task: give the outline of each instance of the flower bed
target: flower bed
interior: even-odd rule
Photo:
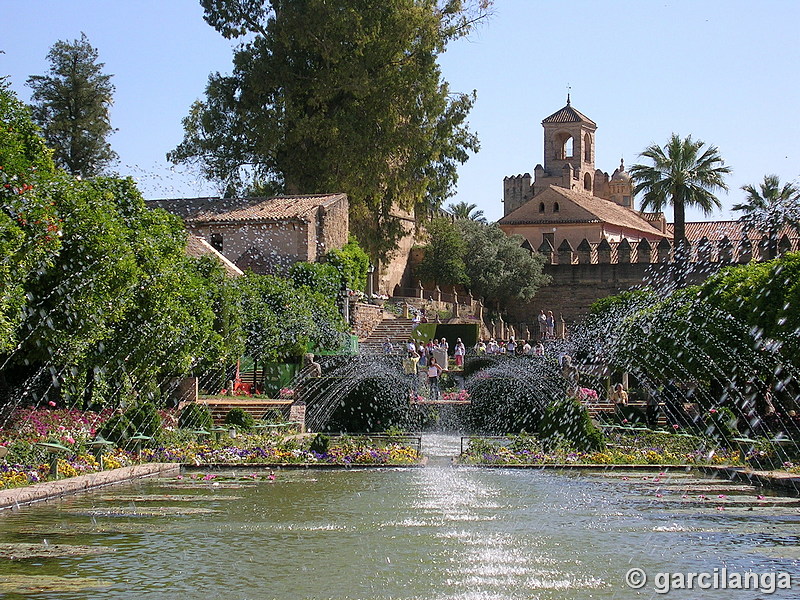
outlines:
[[[461,459],[461,463],[474,465],[521,464],[540,465],[551,464],[632,465],[737,465],[743,464],[738,450],[719,448],[698,437],[677,435],[664,432],[645,431],[641,432],[616,432],[607,437],[608,446],[605,450],[594,452],[576,452],[565,446],[547,449],[534,437],[523,435],[500,439],[472,438],[468,447]]]

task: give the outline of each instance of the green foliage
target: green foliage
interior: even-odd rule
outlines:
[[[98,431],[98,435],[105,439],[113,442],[119,446],[125,447],[129,439],[136,431],[128,418],[125,414],[118,414],[107,420]]]
[[[614,417],[617,423],[626,425],[647,426],[648,424],[645,411],[638,407],[629,405],[616,405],[614,413]]]
[[[588,452],[601,451],[605,449],[605,443],[602,432],[593,424],[585,406],[573,398],[566,398],[547,407],[538,429],[538,436],[547,449],[551,449],[564,445],[578,452]]]
[[[190,403],[184,407],[179,416],[178,422],[180,428],[185,429],[205,430],[210,431],[213,426],[213,420],[210,410],[206,404]]]
[[[154,403],[149,401],[142,401],[127,409],[124,414],[127,418],[134,432],[151,437],[158,438],[161,432],[162,419]]]
[[[44,138],[55,151],[54,158],[57,165],[67,170],[70,174],[91,177],[101,172],[105,166],[118,158],[105,139],[114,131],[110,124],[110,107],[113,102],[114,87],[110,82],[111,76],[101,73],[105,63],[98,63],[98,51],[90,45],[87,36],[83,33],[80,40],[55,42],[47,56],[50,66],[49,75],[30,76],[26,84],[33,89],[32,98],[34,119],[42,127]]]
[[[426,254],[416,270],[417,277],[424,281],[431,281],[436,285],[443,284],[447,285],[466,284],[468,281],[465,270],[464,257],[466,250],[465,242],[456,227],[448,219],[440,218],[431,221],[426,227],[429,240],[428,245],[424,249]]]
[[[641,202],[641,210],[661,211],[668,205],[672,205],[674,213],[674,238],[676,243],[685,239],[685,207],[695,206],[708,214],[721,205],[714,192],[728,189],[723,177],[731,172],[725,164],[716,146],[708,146],[700,140],[693,140],[691,135],[683,139],[674,132],[663,148],[652,144],[639,155],[652,161],[652,165],[637,164],[631,167],[630,175],[635,185],[634,194],[644,193]]]
[[[702,421],[702,425],[704,429],[703,433],[708,436],[722,441],[722,442],[730,444],[733,439],[739,436],[739,432],[737,427],[738,421],[737,417],[731,409],[727,407],[717,407],[709,410],[704,416]]]
[[[347,192],[351,202],[351,228],[372,257],[383,262],[405,231],[395,207],[410,210],[424,201],[437,205],[449,195],[456,179],[456,169],[479,144],[465,123],[475,95],[454,94],[444,82],[436,58],[451,40],[464,36],[485,16],[488,1],[448,2],[442,7],[426,0],[391,0],[367,7],[361,0],[281,2],[279,19],[266,0],[242,3],[202,0],[206,21],[226,37],[247,39],[235,52],[232,75],[211,74],[204,99],[195,103],[184,120],[185,140],[167,156],[174,162],[198,162],[206,176],[229,190],[263,187],[293,193]]]
[[[273,276],[248,273],[237,280],[236,284],[240,292],[242,326],[247,354],[260,362],[271,361],[276,359],[302,356],[312,347],[322,350],[339,348],[342,344],[342,335],[346,326],[335,304],[335,299],[303,286],[296,289],[289,280]]]
[[[0,270],[0,353],[16,346],[16,329],[21,321],[28,302],[26,296],[26,283],[39,271],[49,264],[60,245],[60,226],[49,191],[49,181],[54,177],[54,168],[51,158],[51,151],[46,148],[31,118],[29,111],[8,88],[7,84],[0,80],[0,254],[3,258]]]
[[[464,377],[469,377],[480,371],[488,369],[495,366],[506,359],[498,355],[483,355],[466,358],[463,373]]]
[[[361,247],[353,236],[350,236],[347,244],[340,249],[331,249],[326,255],[325,259],[327,263],[333,266],[338,270],[343,283],[347,289],[354,290],[365,290],[367,273],[370,262],[369,256]]]
[[[309,450],[318,454],[326,454],[329,449],[331,440],[329,436],[321,433],[318,433],[313,440],[310,445]]]
[[[767,235],[767,258],[774,259],[777,255],[779,237],[783,229],[787,227],[791,228],[796,232],[800,232],[800,190],[794,183],[787,183],[781,186],[778,175],[766,175],[758,189],[752,185],[744,185],[741,189],[746,192],[746,201],[733,206],[731,210],[743,212],[739,219],[743,226],[744,232],[751,237]]]
[[[335,299],[339,295],[341,284],[341,278],[338,270],[333,265],[322,263],[297,262],[291,267],[289,275],[295,286],[299,288],[304,286],[310,290],[315,291],[330,299]]]
[[[483,223],[486,223],[487,221],[482,210],[475,210],[478,205],[462,201],[455,204],[449,204],[447,210],[452,214],[455,219],[467,219]]]
[[[363,380],[346,395],[325,426],[328,431],[341,431],[367,433],[383,431],[393,426],[404,428],[409,422],[411,415],[408,403],[407,388],[396,380],[385,377],[376,377]]]
[[[507,236],[496,224],[486,225],[468,220],[458,220],[455,225],[461,233],[466,243],[465,265],[470,288],[476,297],[482,297],[489,303],[501,305],[512,299],[525,302],[531,300],[540,287],[549,283],[549,277],[543,274],[543,257],[539,254],[533,254],[521,247],[523,240],[522,236]]]
[[[255,420],[250,413],[241,408],[232,408],[226,415],[224,421],[225,425],[233,425],[244,430],[249,430],[253,428],[255,424]]]

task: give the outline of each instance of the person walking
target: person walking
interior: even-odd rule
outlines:
[[[539,327],[539,339],[540,341],[545,339],[547,334],[547,316],[542,308],[538,316],[537,315],[537,320]]]
[[[427,369],[427,375],[430,394],[429,400],[438,402],[440,393],[439,386],[439,378],[443,370],[434,357],[431,357]]]

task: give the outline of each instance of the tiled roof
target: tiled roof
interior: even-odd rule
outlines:
[[[568,100],[568,104],[555,113],[545,118],[541,123],[568,123],[583,122],[588,123],[596,127],[596,123],[572,107]]]
[[[188,237],[186,252],[189,257],[199,258],[203,256],[209,256],[215,258],[221,262],[226,274],[230,277],[237,277],[243,275],[243,271],[241,270],[233,263],[209,244],[207,241],[200,237],[190,234]]]
[[[691,242],[700,240],[705,236],[711,241],[717,241],[726,236],[732,241],[742,240],[744,237],[744,231],[742,225],[739,221],[703,221],[699,222],[685,222],[686,234],[686,238]],[[793,228],[787,226],[783,228],[779,234],[779,238],[786,234],[791,239],[798,239],[800,236]],[[748,238],[752,241],[763,238],[764,233],[752,231],[748,233]],[[674,223],[667,223],[667,230],[673,234]]]
[[[222,223],[276,221],[295,219],[308,221],[313,219],[313,214],[319,206],[327,206],[345,197],[345,194],[319,194],[321,195],[282,196],[267,198],[235,198],[231,199],[205,198],[166,200],[151,200],[146,203],[153,208],[161,208],[179,216],[190,223]]]
[[[591,223],[602,222],[638,231],[653,238],[671,237],[671,233],[666,235],[654,227],[637,212],[610,201],[599,198],[588,193],[551,185],[539,194],[516,210],[497,221],[500,225],[523,224]],[[568,219],[557,219],[551,212],[546,216],[539,212],[539,202],[550,199],[557,201],[569,200],[581,209],[578,214]]]

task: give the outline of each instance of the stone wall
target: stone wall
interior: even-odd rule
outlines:
[[[383,319],[383,309],[381,307],[360,302],[351,303],[350,310],[351,331],[361,340],[366,339]]]
[[[381,266],[375,282],[375,291],[382,294],[391,295],[397,285],[402,288],[412,285],[409,268],[409,257],[413,248],[417,242],[416,226],[412,215],[407,214],[400,215],[406,234],[399,242],[397,248],[392,254],[389,263]]]
[[[341,198],[327,207],[321,206],[318,212],[318,220],[319,232],[317,236],[319,240],[318,257],[323,255],[331,249],[336,248],[341,248],[347,243],[349,234],[349,204],[347,196],[342,196]]]

